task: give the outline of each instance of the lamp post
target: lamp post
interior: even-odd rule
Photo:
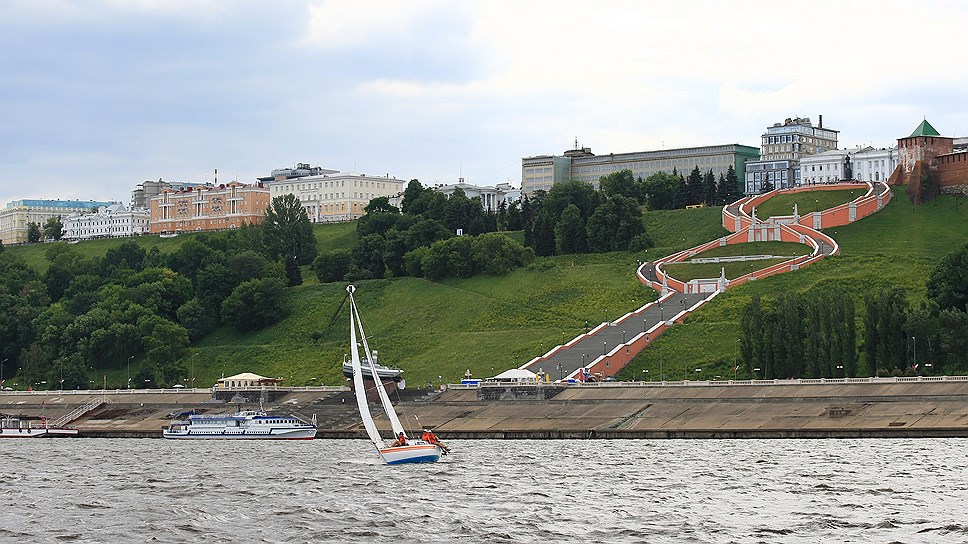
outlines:
[[[761,369],[758,367],[752,369],[755,374],[756,372],[754,379],[759,379],[759,373]]]
[[[603,341],[603,356],[607,354],[606,348],[607,344],[607,341]]]
[[[643,369],[643,382],[645,382],[647,377],[649,373],[648,369]],[[651,380],[652,379],[648,380],[651,381]]]
[[[701,373],[702,369],[700,368],[696,368],[695,371],[697,374],[697,380],[700,380],[701,378]]]
[[[128,357],[127,362],[127,389],[131,389],[130,365],[131,360],[132,360],[134,356],[134,355]]]
[[[839,376],[839,377],[843,378],[844,377],[843,368],[845,368],[841,365],[837,365],[836,369],[837,369]]]
[[[915,370],[917,367],[916,346],[916,337],[912,335],[913,347],[913,351],[914,359],[913,357],[914,366]]]
[[[559,380],[560,382],[563,378],[563,369],[561,364],[559,362],[556,366],[559,371]]]
[[[622,331],[623,337],[623,344],[627,343],[626,336],[626,331],[624,330]]]
[[[0,362],[0,384],[1,386],[4,382],[3,375],[3,365],[7,362],[8,358],[4,358],[2,362]]]

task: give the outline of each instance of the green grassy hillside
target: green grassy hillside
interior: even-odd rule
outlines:
[[[865,185],[863,188],[827,191],[813,191],[788,194],[782,194],[772,197],[756,209],[756,216],[761,219],[776,216],[784,216],[793,215],[794,204],[801,216],[813,212],[832,208],[848,202],[866,194],[867,190]]]
[[[901,188],[895,190],[893,200],[886,208],[863,220],[826,231],[841,244],[841,256],[826,259],[798,271],[755,281],[727,291],[692,316],[684,325],[672,328],[630,364],[620,377],[628,379],[641,379],[643,368],[656,377],[661,360],[666,367],[673,361],[680,373],[673,379],[681,379],[682,367],[703,368],[703,377],[718,375],[732,377],[733,362],[739,357],[739,322],[742,309],[755,293],[769,298],[784,291],[804,291],[816,286],[837,285],[854,293],[858,314],[859,337],[864,295],[895,287],[906,289],[912,302],[924,298],[927,278],[941,257],[968,242],[968,199],[946,195],[921,206],[912,206]],[[861,367],[866,363],[861,353]]]
[[[658,296],[634,280],[635,265],[724,235],[719,207],[645,213],[644,222],[657,247],[645,252],[552,257],[501,277],[484,276],[435,282],[412,278],[358,281],[357,297],[373,348],[380,351],[383,364],[404,367],[410,387],[460,379],[468,368],[478,377],[519,365],[583,331],[587,320],[589,327],[614,318]],[[640,379],[644,368],[657,378],[660,364],[668,380],[694,375],[699,367],[703,378],[732,377],[733,362],[738,357],[739,315],[753,294],[771,296],[785,290],[802,291],[821,284],[839,284],[858,295],[893,286],[906,287],[914,299],[924,296],[926,278],[941,256],[968,241],[968,199],[945,197],[914,208],[900,190],[888,208],[852,225],[829,230],[842,245],[843,254],[795,272],[752,282],[724,293],[682,325],[668,331],[630,365],[622,377]],[[281,322],[260,332],[244,335],[222,328],[192,347],[195,356],[184,365],[194,369],[197,386],[210,386],[220,375],[248,371],[284,378],[287,384],[342,384],[340,364],[347,349],[348,323],[345,309],[332,326],[328,326],[345,294],[345,283],[317,284],[305,270],[306,284],[293,289],[292,314]],[[349,246],[355,241],[355,223],[315,226],[321,250]],[[112,241],[78,243],[86,255],[103,253]],[[31,260],[43,260],[43,244],[7,249],[32,254]],[[187,236],[172,239],[138,238],[139,243],[176,244]],[[125,368],[108,374],[108,383],[124,383]],[[323,333],[317,342],[313,342],[314,330]]]
[[[692,246],[722,235],[719,207],[689,210],[650,212],[645,215],[646,228],[658,246],[646,252],[563,256],[537,260],[534,266],[499,277],[488,276],[432,282],[423,279],[403,278],[357,282],[357,297],[372,346],[380,352],[381,363],[403,367],[410,387],[445,381],[458,381],[469,368],[475,376],[486,376],[521,364],[584,331],[608,319],[612,319],[657,297],[657,293],[641,285],[633,276],[638,261],[679,250],[682,243]],[[344,309],[332,327],[327,327],[345,295],[345,282],[326,284],[308,283],[294,289],[293,314],[280,323],[254,334],[240,335],[223,328],[196,345],[196,384],[208,385],[221,376],[249,370],[282,378],[294,384],[341,383],[341,363],[348,348],[348,320]],[[312,342],[313,331],[324,333],[317,343]]]

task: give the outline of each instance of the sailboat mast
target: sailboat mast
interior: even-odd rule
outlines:
[[[353,379],[356,399],[364,426],[370,439],[378,449],[384,445],[382,439],[370,413],[369,408],[367,404],[365,387],[362,375],[362,367],[357,343],[355,317],[354,312],[350,312],[350,339],[352,359]],[[352,291],[350,291],[351,308],[355,308],[355,304],[352,297]]]
[[[397,415],[375,366],[373,357],[366,336],[355,300],[351,294],[351,311],[355,314],[365,354],[374,382],[376,388],[385,412],[391,424],[394,436],[405,433],[405,431]]]

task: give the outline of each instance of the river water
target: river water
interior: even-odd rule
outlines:
[[[384,466],[369,442],[357,440],[184,442],[155,439],[28,439],[0,441],[0,542],[578,542],[708,542],[712,543],[833,542],[968,542],[968,453],[964,439],[763,440],[451,441],[454,453],[431,465]]]

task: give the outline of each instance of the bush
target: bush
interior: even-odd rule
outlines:
[[[283,280],[275,278],[251,280],[240,284],[222,304],[222,319],[225,324],[232,326],[241,332],[259,329],[276,322],[288,315],[287,300],[289,293]]]
[[[326,283],[340,281],[344,278],[349,271],[351,259],[351,250],[347,249],[328,251],[321,254],[312,262],[311,268],[317,277],[319,283]]]

